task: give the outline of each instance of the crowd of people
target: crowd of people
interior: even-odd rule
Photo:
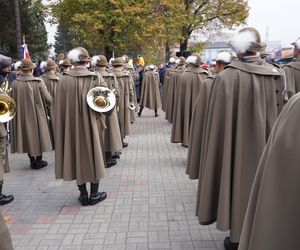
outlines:
[[[80,193],[79,201],[83,206],[94,205],[106,199],[107,194],[99,191],[99,182],[105,175],[105,168],[115,166],[123,148],[129,146],[124,140],[131,132],[131,127],[137,116],[141,118],[144,107],[153,110],[156,118],[161,107],[165,114],[165,119],[172,124],[171,143],[180,143],[188,149],[186,172],[190,179],[198,180],[196,215],[202,225],[216,224],[217,229],[231,232],[224,240],[225,250],[262,250],[297,249],[297,231],[300,220],[298,215],[300,200],[297,195],[299,170],[297,147],[300,141],[297,131],[300,103],[300,55],[300,38],[294,42],[294,60],[283,67],[265,61],[265,46],[257,29],[248,27],[237,32],[231,43],[234,52],[220,50],[211,69],[201,61],[201,54],[193,54],[187,57],[171,57],[167,66],[143,65],[135,69],[126,55],[109,61],[102,54],[91,57],[86,49],[79,47],[70,51],[67,58],[57,64],[52,59],[40,65],[40,77],[35,77],[36,66],[29,58],[14,64],[14,73],[9,70],[11,66],[7,60],[0,61],[0,82],[9,81],[11,97],[16,101],[17,111],[9,126],[0,124],[0,205],[4,205],[13,201],[13,196],[2,194],[4,172],[9,171],[7,152],[7,129],[10,133],[11,153],[28,153],[30,168],[37,170],[47,166],[47,162],[43,160],[42,153],[55,149],[55,177],[67,181],[75,180]],[[108,88],[115,94],[117,104],[108,112],[95,112],[86,101],[89,90],[100,86]],[[9,233],[0,213],[0,249],[12,249]],[[87,190],[86,184],[90,182],[90,195]]]

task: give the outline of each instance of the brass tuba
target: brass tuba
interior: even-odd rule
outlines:
[[[16,113],[16,104],[14,100],[9,96],[11,92],[11,90],[9,87],[9,83],[6,77],[0,89],[0,123],[4,123],[8,122],[13,119]]]
[[[108,88],[100,86],[90,89],[87,95],[87,102],[90,108],[97,112],[104,113],[108,112],[113,109],[116,104],[116,99],[115,95],[112,90]]]

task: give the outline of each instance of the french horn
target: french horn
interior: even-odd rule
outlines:
[[[0,89],[0,123],[6,123],[13,119],[16,113],[16,104],[13,98],[10,97],[11,92],[11,88],[9,87],[9,83],[7,79],[8,78],[5,78]]]
[[[4,93],[1,93],[0,91],[0,123],[6,123],[13,119],[16,113],[16,105],[15,101],[11,97]]]
[[[89,91],[87,95],[87,102],[90,108],[97,112],[104,113],[108,112],[113,109],[116,104],[116,99],[115,95],[112,90],[106,87],[99,86],[91,89]]]

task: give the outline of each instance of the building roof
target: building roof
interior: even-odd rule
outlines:
[[[231,47],[228,43],[224,42],[216,42],[212,43],[206,44],[208,45],[204,48],[207,49],[218,49],[223,48],[230,49]]]

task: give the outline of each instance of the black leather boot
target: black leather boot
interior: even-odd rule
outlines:
[[[155,111],[155,117],[158,117],[158,113],[156,108]]]
[[[83,185],[78,185],[78,186],[80,193],[79,200],[83,206],[87,206],[89,203],[88,197],[88,193],[86,188],[86,184],[81,184]]]
[[[110,152],[106,152],[106,168],[109,168],[117,164],[117,161],[116,160],[112,158],[112,156]]]
[[[107,197],[107,196],[106,192],[98,192],[99,184],[100,183],[91,183],[91,192],[89,200],[89,205],[94,205],[106,199]]]
[[[37,156],[36,159],[35,164],[35,168],[33,169],[40,169],[45,167],[49,164],[47,163],[49,162],[42,160],[42,156]]]
[[[34,157],[29,154],[28,155],[28,156],[30,160],[30,167],[33,169],[35,169],[36,165],[35,166],[36,161],[35,157]]]
[[[226,250],[237,250],[239,245],[238,241],[236,244],[236,242],[232,242],[229,237],[226,237],[224,241],[224,246]]]
[[[140,106],[139,112],[136,114],[140,117],[142,113],[144,107],[142,106]]]
[[[128,147],[128,143],[127,143],[123,141],[122,140],[123,148]]]
[[[120,154],[122,153],[118,152],[115,152],[111,157],[114,159],[120,159]]]
[[[0,184],[0,203],[1,207],[3,205],[5,205],[12,202],[14,199],[13,195],[7,195],[7,196],[2,194],[2,190],[3,184]]]

